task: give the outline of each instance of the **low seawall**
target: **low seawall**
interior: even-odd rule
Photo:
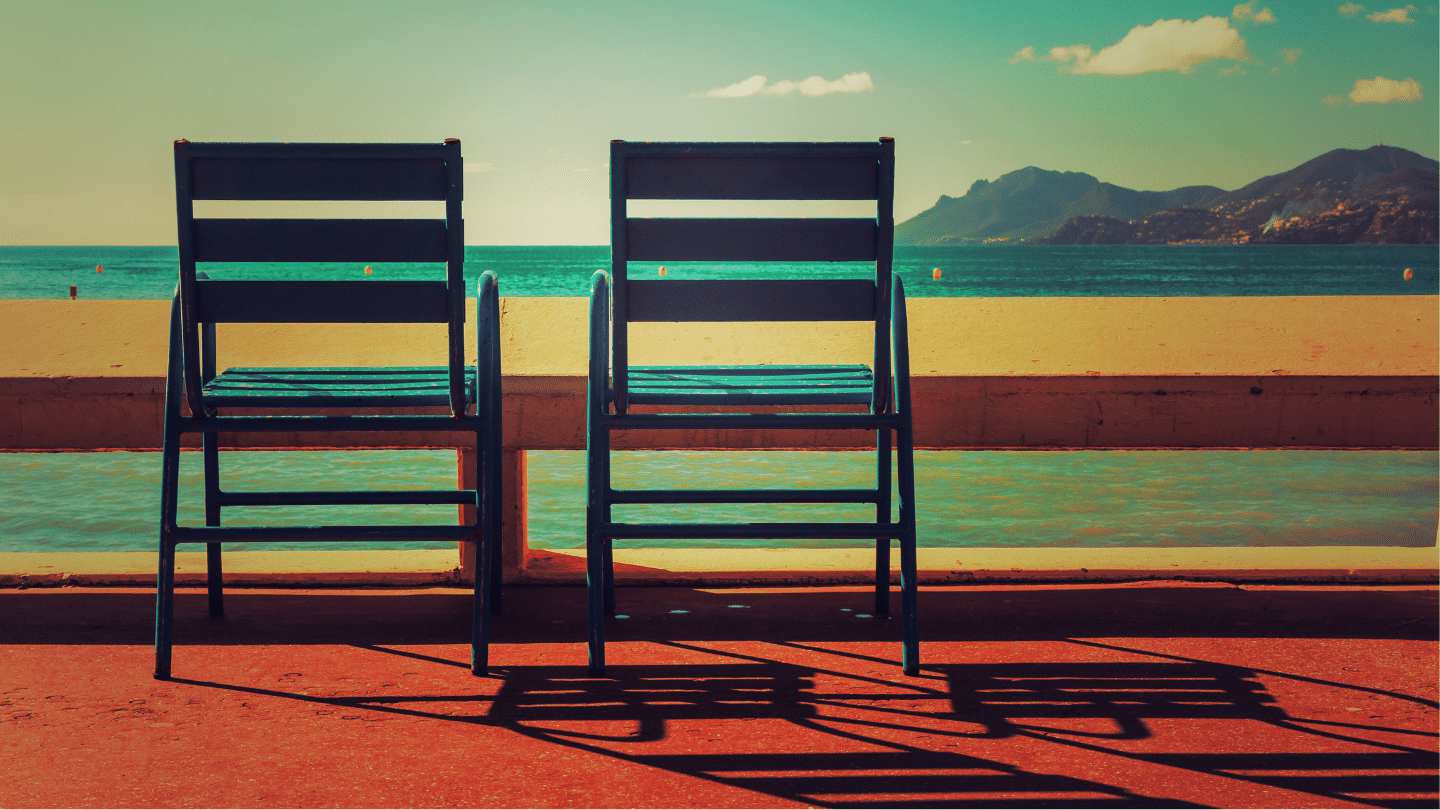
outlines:
[[[1432,296],[1280,298],[916,299],[910,302],[917,446],[929,448],[1436,448],[1437,431],[1437,297]],[[0,301],[0,325],[9,349],[0,360],[0,450],[153,449],[159,447],[169,303],[164,301],[36,301]],[[582,449],[585,441],[583,404],[586,355],[586,300],[575,298],[504,298],[502,320],[506,447],[520,449]],[[234,325],[219,327],[219,365],[398,365],[444,363],[442,325]],[[630,337],[638,365],[665,358],[672,362],[866,362],[870,350],[865,327],[846,324],[667,325],[633,324]],[[868,445],[860,433],[813,432],[757,435],[669,432],[624,434],[625,447],[725,447],[837,449]],[[353,446],[449,447],[450,436],[357,436]],[[229,446],[315,446],[319,437],[286,434],[221,438]]]

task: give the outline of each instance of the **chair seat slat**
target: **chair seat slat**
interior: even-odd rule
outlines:
[[[687,366],[683,367],[635,367],[630,370],[629,390],[631,401],[640,404],[868,404],[873,394],[873,373],[865,366],[733,367],[717,366]]]
[[[228,370],[204,385],[201,392],[205,402],[213,406],[269,406],[291,407],[305,405],[360,406],[443,405],[449,402],[448,368],[444,367],[422,368],[413,367],[393,370],[402,372],[395,376],[385,376],[386,368],[371,369],[369,374],[336,375],[332,369],[285,368]],[[477,384],[477,369],[466,368],[465,391],[467,402],[474,402]]]

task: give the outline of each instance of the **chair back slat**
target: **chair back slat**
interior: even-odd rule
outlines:
[[[628,219],[627,224],[628,259],[635,261],[874,261],[876,257],[877,226],[873,219]]]
[[[875,318],[875,286],[873,281],[862,279],[754,280],[677,280],[630,280],[626,316],[633,322],[849,321],[869,321]]]
[[[195,219],[194,224],[194,260],[199,262],[447,262],[447,228],[444,220],[401,219],[397,220],[235,219]]]
[[[626,165],[628,199],[874,200],[877,192],[877,167],[874,155],[743,156],[723,158],[682,154],[673,155],[644,155],[629,158]]]
[[[198,280],[196,287],[199,320],[206,323],[443,323],[449,321],[448,286],[444,281],[409,280],[397,281],[258,281]]]
[[[196,157],[192,163],[192,199],[219,200],[357,200],[361,201],[446,200],[446,170],[444,160],[294,158],[266,157]]]

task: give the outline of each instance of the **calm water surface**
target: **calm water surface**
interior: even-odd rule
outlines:
[[[1440,291],[1440,256],[1435,245],[1343,245],[1339,246],[1012,246],[896,247],[893,264],[911,297],[1144,296],[1274,296],[1435,294]],[[172,296],[178,271],[175,247],[60,247],[0,246],[0,299],[68,298],[69,285],[77,285],[81,299],[163,299]],[[487,269],[497,272],[503,296],[586,296],[593,271],[609,266],[608,246],[551,247],[466,247],[466,273],[473,297],[475,280]],[[259,278],[380,279],[444,277],[435,265],[376,264],[367,276],[361,264],[225,264],[201,265],[212,278]],[[667,263],[667,278],[814,278],[865,275],[867,268],[840,263],[786,264],[731,264]],[[629,271],[636,277],[658,277],[658,263],[632,263]],[[1406,268],[1412,269],[1412,280],[1402,278]]]
[[[1433,546],[1437,531],[1437,453],[1369,451],[933,451],[916,453],[919,540],[924,547],[1287,546],[1327,545]],[[159,453],[0,453],[0,551],[147,551],[155,548],[158,518]],[[651,451],[616,453],[616,485],[636,487],[749,487],[786,481],[800,486],[845,487],[874,485],[871,457],[864,453]],[[245,451],[222,456],[223,485],[230,489],[448,488],[454,485],[455,452],[366,450],[333,453]],[[583,451],[530,452],[530,544],[537,548],[583,548],[584,500]],[[363,507],[234,507],[225,510],[226,525],[453,522],[455,506],[367,506]],[[713,507],[633,506],[616,512],[619,520],[873,520],[868,507],[722,505]],[[200,453],[182,453],[181,523],[203,525]],[[651,547],[744,546],[746,541],[644,541]],[[796,547],[865,547],[869,541],[816,540],[792,542]],[[266,544],[255,548],[377,548],[367,544]],[[386,546],[447,548],[448,543]]]

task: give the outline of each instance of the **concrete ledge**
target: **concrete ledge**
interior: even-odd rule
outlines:
[[[921,584],[1144,581],[1159,580],[1338,584],[1414,584],[1440,581],[1440,556],[1435,548],[1363,547],[1131,548],[926,548],[918,551]],[[627,586],[753,586],[865,584],[873,577],[873,552],[866,549],[616,549],[616,581]],[[234,551],[224,553],[227,587],[386,587],[457,586],[465,584],[452,549],[405,551]],[[101,553],[0,553],[0,587],[118,586],[154,587],[156,556],[150,552]],[[584,585],[584,551],[558,551],[532,550],[516,585]],[[177,584],[185,587],[204,586],[204,552],[182,552],[177,555]],[[898,564],[898,552],[892,551],[892,571]]]
[[[1062,376],[916,377],[913,382],[916,446],[927,449],[1016,448],[1154,448],[1433,449],[1440,444],[1436,376]],[[47,451],[82,449],[158,450],[163,424],[163,378],[0,378],[0,450]],[[585,449],[584,377],[504,377],[504,446],[534,450]],[[614,449],[855,449],[871,447],[874,437],[863,431],[692,431],[627,431],[614,438]],[[346,433],[345,447],[456,447],[456,433]],[[314,447],[335,444],[335,434],[277,433],[219,434],[221,447]],[[188,434],[185,446],[199,447],[199,435]]]
[[[428,549],[422,550],[286,551],[224,551],[223,562],[227,587],[408,587],[462,584],[455,549]],[[155,587],[158,561],[156,552],[36,553],[0,553],[0,587],[115,586]],[[205,586],[205,552],[177,552],[176,583],[185,587]]]

